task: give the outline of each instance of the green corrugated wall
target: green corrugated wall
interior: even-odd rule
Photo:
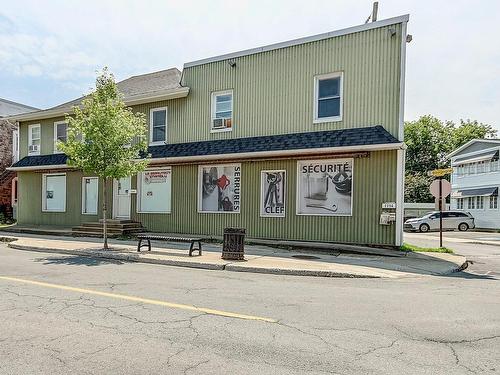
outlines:
[[[247,228],[248,237],[265,238],[349,242],[369,244],[394,244],[394,226],[379,226],[379,218],[382,202],[395,201],[396,173],[396,151],[370,152],[369,157],[354,158],[353,199],[353,217],[299,216],[295,213],[297,160],[253,161],[241,162],[242,166],[241,212],[237,214],[233,213],[197,213],[198,191],[198,165],[173,165],[172,170],[172,214],[136,214],[136,197],[132,194],[131,217],[141,222],[147,229],[153,231],[200,234],[221,236],[224,226],[241,226]],[[76,225],[84,221],[97,221],[97,216],[81,215],[81,186],[82,172],[67,172],[67,208],[65,213],[41,213],[41,195],[42,173],[22,172],[19,176],[19,223],[24,224],[58,225],[63,226]],[[260,218],[260,171],[270,169],[283,169],[287,170],[286,207],[286,218]],[[136,179],[133,177],[132,186],[136,188]],[[112,211],[110,196],[109,207],[110,216]],[[102,193],[102,183],[99,188]]]
[[[234,69],[225,60],[184,69],[183,85],[190,87],[189,97],[134,106],[133,111],[145,113],[149,121],[149,109],[156,107],[168,106],[168,142],[173,143],[264,135],[326,130],[381,125],[397,138],[398,134],[401,24],[399,24],[237,58]],[[344,96],[343,121],[313,124],[313,101],[314,75],[344,71]],[[234,89],[234,126],[231,132],[211,133],[211,92],[226,89]],[[58,117],[39,121],[22,122],[21,127],[20,157],[27,155],[27,125],[35,123],[42,123],[42,154],[53,153],[53,123],[64,118]],[[396,28],[396,35],[391,37],[388,28]]]
[[[189,97],[134,106],[132,110],[145,113],[149,122],[149,109],[156,107],[168,106],[167,142],[173,143],[348,128],[381,125],[398,138],[401,35],[401,24],[376,29],[236,58],[234,69],[225,60],[184,69],[183,85],[190,87]],[[249,237],[258,237],[382,244],[394,244],[395,227],[378,225],[381,203],[385,201],[396,201],[396,151],[370,152],[370,157],[355,159],[352,217],[295,216],[295,192],[296,160],[256,161],[242,161],[242,201],[240,214],[197,214],[197,165],[173,165],[172,213],[161,215],[135,214],[135,196],[132,200],[133,217],[141,221],[149,230],[220,235],[224,226],[242,226],[247,228]],[[19,176],[19,223],[24,224],[73,225],[98,218],[81,214],[81,172],[68,172],[67,213],[41,213],[41,172],[21,172]],[[343,121],[313,124],[313,103],[314,75],[343,71]],[[287,169],[287,218],[261,218],[259,214],[260,184],[260,169]],[[234,89],[234,126],[232,132],[210,133],[210,100],[212,91]],[[42,155],[53,153],[53,123],[64,118],[60,117],[21,123],[20,157],[27,156],[28,124],[42,123]],[[391,37],[388,28],[394,28],[397,33]]]

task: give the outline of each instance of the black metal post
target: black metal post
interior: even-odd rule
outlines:
[[[439,203],[440,221],[440,248],[444,247],[443,246],[442,231],[442,215],[443,217],[442,208],[442,178],[439,178]]]

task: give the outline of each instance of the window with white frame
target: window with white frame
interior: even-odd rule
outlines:
[[[464,209],[464,200],[463,198],[459,198],[455,201],[457,202],[456,205],[457,209]]]
[[[467,200],[467,208],[470,209],[475,209],[475,197],[468,197]]]
[[[61,152],[58,148],[58,143],[65,143],[67,140],[67,123],[63,121],[59,121],[54,123],[54,153],[57,153]]]
[[[314,122],[316,123],[334,121],[342,121],[343,93],[343,76],[341,72],[334,73],[316,76],[314,82]]]
[[[492,209],[497,209],[498,207],[498,196],[490,196],[489,201],[489,208]]]
[[[232,130],[233,124],[233,90],[225,90],[227,91],[213,92],[211,98],[211,128],[212,132],[223,131],[228,131]]]
[[[154,108],[150,110],[150,144],[164,144],[167,140],[167,107],[162,107],[160,108]]]
[[[476,199],[476,203],[477,209],[484,209],[484,197],[482,196],[477,196]]]
[[[43,174],[42,177],[43,178],[42,185],[42,211],[51,212],[65,212],[66,208],[66,174],[63,173],[59,174]]]
[[[171,213],[171,168],[169,167],[144,171],[138,174],[138,189],[137,212],[140,213]]]
[[[91,215],[96,215],[98,208],[98,177],[82,177],[82,214]]]
[[[41,142],[41,129],[40,124],[34,124],[28,126],[28,154],[31,155],[38,155],[40,154]]]

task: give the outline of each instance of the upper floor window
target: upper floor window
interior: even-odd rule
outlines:
[[[212,93],[211,102],[212,124],[211,128],[212,132],[223,131],[228,131],[232,130],[233,106],[233,93],[231,89],[226,91]]]
[[[167,107],[163,107],[161,108],[154,108],[150,110],[150,144],[164,144],[167,139]]]
[[[314,123],[338,121],[342,121],[343,91],[342,72],[338,72],[317,76],[315,77],[314,86]]]
[[[29,155],[38,155],[40,154],[41,142],[41,129],[40,124],[34,124],[28,126],[28,151]]]
[[[63,121],[59,121],[54,123],[54,152],[56,153],[61,152],[58,148],[57,144],[58,142],[65,143],[67,140],[67,123]]]

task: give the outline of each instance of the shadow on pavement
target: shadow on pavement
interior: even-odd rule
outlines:
[[[112,264],[115,265],[121,265],[125,262],[118,260],[107,259],[99,258],[93,258],[81,256],[65,256],[63,257],[54,257],[38,258],[34,260],[37,262],[43,262],[44,265],[63,265],[86,266],[96,266]]]

